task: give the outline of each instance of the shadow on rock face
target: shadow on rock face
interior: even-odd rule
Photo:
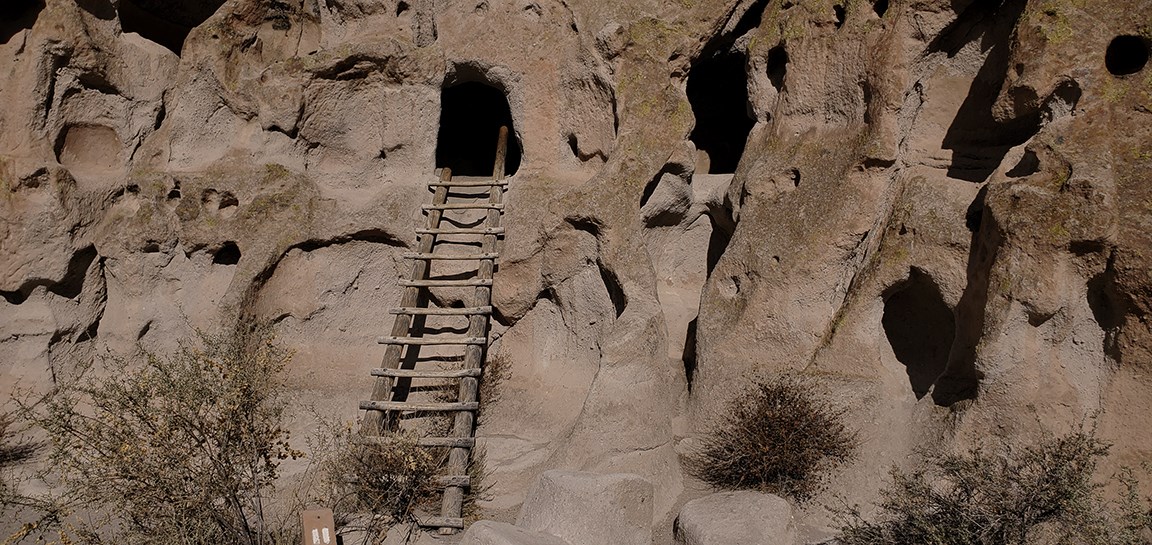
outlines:
[[[1025,7],[1025,2],[1013,0],[998,6],[994,3],[979,3],[969,6],[929,47],[929,51],[939,51],[954,57],[966,44],[979,40],[980,49],[989,52],[970,88],[968,94],[944,137],[941,147],[953,151],[952,161],[948,169],[948,175],[953,178],[979,183],[985,181],[998,166],[1010,148],[1026,141],[1039,130],[1041,118],[1038,112],[1004,123],[997,122],[993,115],[993,108],[1007,75],[1012,32]]]

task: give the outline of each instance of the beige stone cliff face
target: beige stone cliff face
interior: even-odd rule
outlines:
[[[552,468],[637,472],[656,484],[655,518],[667,520],[684,492],[676,445],[708,427],[711,415],[755,374],[797,370],[820,375],[847,405],[864,441],[859,461],[841,471],[831,491],[860,502],[873,499],[889,464],[915,464],[915,451],[1059,432],[1095,413],[1120,465],[1149,458],[1152,252],[1152,67],[1117,76],[1105,66],[1106,51],[1115,36],[1130,35],[1146,55],[1152,29],[1147,2],[800,1],[618,2],[583,0],[335,0],[206,2],[47,0],[0,7],[0,366],[2,385],[43,387],[100,351],[166,350],[195,328],[227,329],[244,315],[270,322],[296,354],[290,377],[298,404],[351,419],[381,353],[371,340],[387,328],[403,260],[434,172],[442,88],[477,80],[505,93],[524,155],[507,198],[506,233],[494,292],[498,313],[490,352],[510,362],[500,401],[485,411],[481,426],[496,487],[490,510],[513,513],[536,474]],[[750,129],[736,168],[726,170],[693,128],[723,101],[692,105],[685,94],[701,57],[739,54]],[[461,296],[446,290],[436,298],[449,305]],[[313,423],[302,414],[295,428],[303,434]],[[698,85],[731,85],[702,75]]]

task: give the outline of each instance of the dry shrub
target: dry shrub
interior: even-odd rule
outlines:
[[[56,484],[58,492],[50,503],[63,512],[86,512],[67,532],[88,542],[272,544],[291,541],[296,530],[291,523],[275,519],[265,510],[282,460],[301,455],[289,446],[287,432],[281,425],[283,403],[281,373],[291,356],[260,332],[225,336],[201,334],[195,343],[186,342],[170,357],[145,352],[139,359],[111,356],[104,359],[100,369],[90,369],[75,380],[60,387],[36,406],[24,406],[24,416],[47,433],[51,445],[46,479]],[[34,528],[24,528],[29,536]]]
[[[36,444],[19,438],[13,428],[14,418],[9,414],[1,414],[0,419],[0,470],[27,460],[33,456],[37,448]],[[4,481],[0,479],[0,486],[4,486]]]
[[[1039,543],[1074,545],[1148,545],[1152,520],[1147,501],[1136,492],[1136,481],[1127,470],[1119,478],[1126,492],[1118,502],[1107,502],[1101,496],[1102,485],[1091,481],[1099,459],[1106,455],[1109,447],[1091,433],[1081,430],[1017,450],[1006,448],[994,453],[978,448],[962,454],[946,454],[932,461],[926,469],[908,473],[892,470],[893,482],[882,494],[879,517],[874,521],[865,521],[858,509],[851,509],[840,541],[846,545],[1019,545]]]
[[[410,521],[413,509],[432,500],[437,490],[435,478],[444,457],[433,449],[418,446],[416,434],[404,432],[389,433],[378,442],[370,442],[361,438],[353,429],[359,426],[342,426],[331,441],[325,470],[330,497],[326,503],[332,507],[337,525],[346,531],[365,533],[365,543],[375,543],[386,535],[388,528],[395,524]]]
[[[799,500],[805,500],[822,487],[827,470],[853,457],[857,443],[855,434],[847,429],[842,420],[843,412],[817,393],[811,380],[786,376],[758,382],[733,400],[715,424],[711,433],[704,438],[702,447],[686,459],[686,467],[691,474],[719,488],[728,489],[753,489],[787,495]]]
[[[366,439],[357,434],[358,425],[328,426],[339,431],[333,434],[318,434],[311,449],[317,453],[319,464],[325,468],[326,491],[320,495],[321,502],[332,507],[337,524],[343,534],[360,533],[364,543],[377,543],[385,537],[389,529],[405,523],[413,522],[417,511],[440,514],[443,487],[438,484],[438,477],[446,474],[448,448],[419,446],[418,441],[422,434],[406,431],[390,432],[378,438]],[[463,515],[469,522],[481,519],[477,500],[488,499],[489,485],[485,484],[484,452],[482,448],[474,448],[468,469],[471,485],[464,496]]]

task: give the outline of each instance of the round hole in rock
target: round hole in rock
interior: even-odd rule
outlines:
[[[436,168],[448,167],[454,175],[469,176],[492,176],[495,161],[499,127],[504,126],[510,128],[504,172],[510,176],[517,171],[521,161],[521,148],[516,135],[508,102],[503,92],[485,83],[470,81],[443,89],[440,123],[436,151]]]
[[[219,249],[214,252],[212,261],[214,264],[229,265],[236,265],[241,258],[241,252],[236,243],[231,241],[227,241]]]
[[[922,398],[945,370],[955,334],[955,319],[953,313],[945,303],[935,282],[926,274],[916,268],[911,268],[908,279],[888,291],[884,296],[884,308],[882,323],[887,339],[898,361],[905,365],[911,387],[917,399]]]
[[[179,55],[185,40],[191,29],[203,23],[224,4],[224,0],[121,0],[118,7],[119,18],[123,32],[134,32],[147,39],[162,45]]]
[[[727,50],[704,56],[692,65],[687,79],[686,93],[695,117],[695,126],[689,137],[699,151],[706,153],[708,157],[708,174],[734,173],[742,156],[748,135],[755,123],[749,112],[745,55],[740,51]]]
[[[1105,61],[1106,67],[1111,74],[1119,76],[1133,74],[1142,70],[1147,63],[1149,56],[1149,42],[1141,36],[1121,35],[1113,39],[1106,50]]]

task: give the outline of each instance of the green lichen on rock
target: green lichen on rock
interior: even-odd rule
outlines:
[[[1037,26],[1047,41],[1055,46],[1065,43],[1076,35],[1076,31],[1073,26],[1073,21],[1082,15],[1075,12],[1083,10],[1088,4],[1087,0],[1047,0],[1039,5],[1035,11],[1030,14],[1030,18]]]

